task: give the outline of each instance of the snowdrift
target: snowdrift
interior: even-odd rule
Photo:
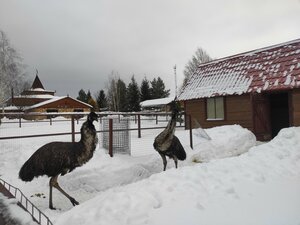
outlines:
[[[200,130],[195,130],[194,132],[198,142],[194,148],[197,153],[192,156],[191,160],[195,162],[209,162],[210,160],[231,157],[240,155],[248,151],[252,147],[256,145],[256,137],[252,132],[245,128],[243,128],[239,125],[230,125],[226,126],[223,126],[207,129],[204,130],[211,139],[207,139],[203,133],[203,131],[200,127]]]
[[[151,176],[141,181],[121,187],[115,187],[100,193],[94,198],[74,208],[58,217],[54,224],[81,224],[106,224],[117,225],[128,224],[132,225],[139,224],[164,224],[169,225],[187,224],[191,225],[195,224],[232,224],[255,225],[276,224],[299,224],[300,218],[300,127],[292,127],[281,131],[276,138],[268,143],[253,147],[246,153],[239,156],[211,161],[207,163],[197,163],[177,169],[171,169]]]

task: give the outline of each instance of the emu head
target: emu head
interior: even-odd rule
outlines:
[[[180,111],[180,107],[178,103],[174,100],[170,103],[170,109],[172,113],[172,116],[177,116]]]
[[[96,121],[98,121],[98,116],[95,112],[91,112],[88,116],[87,120],[91,122]]]

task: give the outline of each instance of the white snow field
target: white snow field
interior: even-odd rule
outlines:
[[[132,132],[131,139],[132,156],[115,154],[113,158],[109,157],[105,150],[98,147],[93,157],[88,163],[66,175],[59,178],[60,185],[72,196],[81,203],[74,208],[69,201],[54,188],[53,203],[57,210],[50,210],[48,206],[49,178],[45,176],[36,178],[31,182],[26,183],[18,179],[18,173],[21,166],[41,145],[54,140],[70,141],[70,136],[62,136],[24,139],[4,140],[0,141],[0,178],[21,189],[25,195],[57,225],[73,224],[102,225],[201,225],[300,225],[300,127],[293,127],[284,129],[270,142],[257,145],[253,133],[237,125],[212,128],[205,130],[211,140],[207,139],[202,135],[203,130],[193,130],[194,150],[189,147],[189,131],[177,129],[176,134],[187,151],[187,159],[183,162],[179,160],[179,168],[175,170],[173,160],[168,160],[167,170],[164,172],[161,158],[153,148],[152,144],[155,136],[162,130],[152,130],[142,131],[142,138],[137,138],[136,132]],[[16,124],[1,124],[0,129],[0,136],[16,135],[25,132],[39,133],[52,132],[62,132],[70,130],[70,124],[61,122],[58,126],[41,123],[37,125],[27,125],[19,129]],[[11,214],[18,214],[17,210],[12,207]],[[29,224],[25,217],[24,224]],[[81,128],[79,123],[75,129]]]

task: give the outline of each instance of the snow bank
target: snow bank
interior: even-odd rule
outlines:
[[[31,216],[25,211],[16,204],[18,203],[16,199],[9,199],[6,197],[1,193],[0,194],[0,217],[1,215],[4,219],[6,224],[23,225],[35,225],[37,224],[33,222]]]
[[[111,188],[98,194],[95,198],[91,199],[63,214],[55,220],[56,225],[65,224],[84,225],[82,224],[138,225],[146,224],[151,225],[166,224],[174,225],[185,224],[194,225],[198,224],[215,225],[236,225],[240,224],[247,225],[284,224],[299,225],[300,219],[300,127],[282,130],[276,138],[268,143],[253,147],[246,153],[240,156],[210,161],[209,163],[197,163],[177,169],[171,169],[151,176],[147,179],[131,184],[120,187]]]
[[[209,140],[203,135],[203,131],[200,127],[200,130],[195,130],[195,136],[198,137],[198,141],[194,148],[197,153],[192,156],[191,160],[195,162],[207,162],[213,159],[217,159],[236,156],[240,155],[248,151],[252,147],[256,145],[256,138],[254,134],[249,130],[238,125],[230,125],[226,126],[222,126],[208,129],[204,129],[210,138]]]

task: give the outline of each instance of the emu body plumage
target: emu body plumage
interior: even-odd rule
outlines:
[[[87,121],[84,122],[81,128],[81,140],[78,142],[53,142],[46,144],[37,150],[24,164],[21,168],[19,172],[19,178],[25,182],[32,181],[34,177],[45,175],[51,178],[49,184],[50,188],[49,201],[49,208],[54,209],[52,201],[52,187],[56,188],[69,199],[74,206],[79,204],[76,200],[67,194],[59,185],[57,181],[58,176],[61,175],[62,176],[72,171],[77,167],[81,166],[92,158],[94,152],[98,141],[97,139],[96,130],[93,124],[94,119],[97,121],[98,116],[92,111],[88,116]]]
[[[155,139],[153,145],[154,149],[159,153],[162,158],[163,162],[164,170],[165,172],[167,164],[166,156],[173,159],[175,163],[175,167],[177,168],[178,164],[178,160],[185,160],[186,158],[186,153],[183,147],[178,138],[174,135],[175,131],[176,124],[176,120],[179,112],[175,101],[174,100],[171,104],[172,116],[167,126]]]

